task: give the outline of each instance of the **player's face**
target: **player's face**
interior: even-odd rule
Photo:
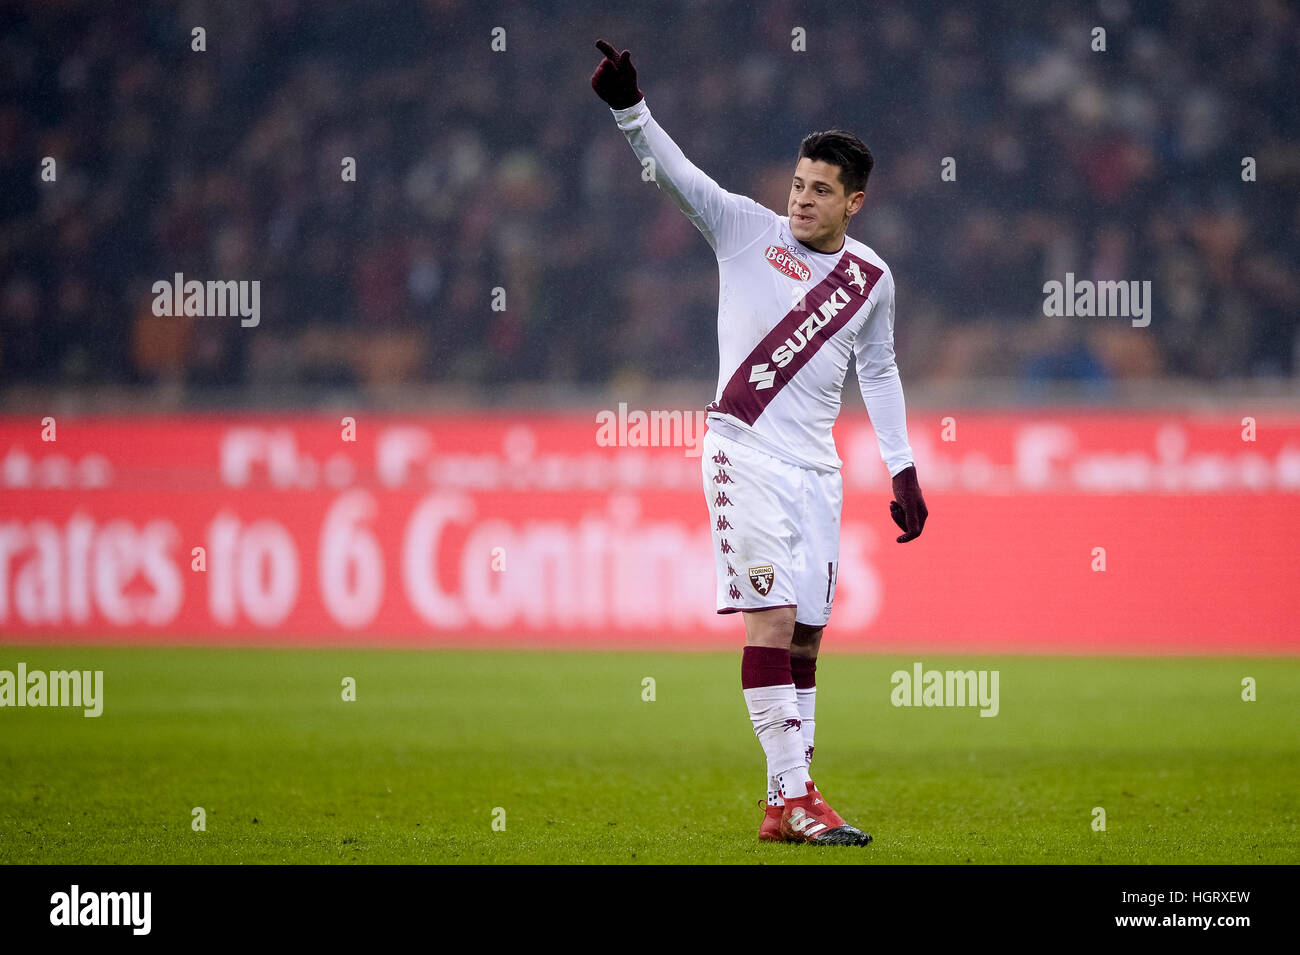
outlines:
[[[839,247],[850,216],[860,207],[864,193],[858,192],[852,197],[847,195],[839,178],[840,166],[802,156],[798,162],[792,182],[788,209],[791,231],[800,242],[823,251],[834,251]]]

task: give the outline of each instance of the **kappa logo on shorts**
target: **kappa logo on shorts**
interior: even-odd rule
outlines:
[[[762,565],[749,568],[748,573],[752,585],[759,595],[765,596],[771,591],[774,580],[774,565]]]

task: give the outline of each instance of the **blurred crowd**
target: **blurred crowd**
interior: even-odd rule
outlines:
[[[1288,377],[1297,374],[1300,255],[1300,15],[1283,0],[1060,3],[972,2],[799,3],[792,0],[528,4],[435,0],[196,2],[43,0],[0,9],[0,384],[176,384],[290,394],[300,387],[441,383],[487,389],[518,381],[599,385],[716,376],[717,266],[704,239],[650,182],[590,84],[597,35],[629,49],[653,114],[695,163],[721,184],[784,213],[798,142],[808,132],[840,126],[859,133],[877,157],[864,208],[849,231],[885,257],[898,283],[896,340],[904,382],[993,377],[1038,383],[1154,378]],[[1122,318],[1045,318],[1043,284],[1070,272],[1080,279],[1152,282],[1151,325],[1138,329]],[[261,321],[154,315],[152,284],[180,272],[188,279],[261,281]],[[806,30],[806,53],[791,49],[794,28]],[[954,159],[955,182],[940,178],[945,156]],[[54,181],[42,180],[43,157],[54,158]],[[355,182],[344,179],[345,157],[355,159]]]

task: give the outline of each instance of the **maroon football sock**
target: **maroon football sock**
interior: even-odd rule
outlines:
[[[742,689],[747,689],[770,686],[787,686],[793,682],[791,654],[788,649],[758,646],[746,646],[743,651],[741,671]]]
[[[816,657],[807,657],[791,654],[790,659],[790,664],[793,682],[797,689],[807,689],[815,687]]]

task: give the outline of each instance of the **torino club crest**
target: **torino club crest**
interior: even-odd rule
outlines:
[[[749,568],[748,573],[752,585],[760,596],[765,596],[771,591],[774,579],[774,565],[762,565]]]

